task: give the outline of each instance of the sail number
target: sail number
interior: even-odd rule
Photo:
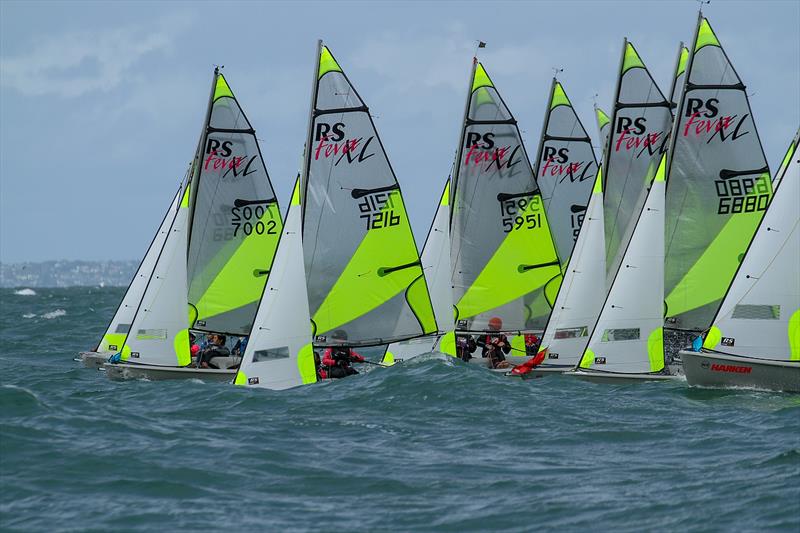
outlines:
[[[509,233],[512,231],[524,229],[533,229],[541,226],[542,222],[541,217],[541,198],[538,196],[528,196],[505,199],[500,202],[501,206],[501,221],[504,233]]]
[[[231,209],[232,216],[231,223],[233,227],[233,237],[236,237],[240,231],[247,236],[255,233],[259,235],[266,234],[272,235],[276,234],[277,223],[273,220],[269,220],[265,223],[261,219],[264,215],[266,211],[265,207],[261,205],[252,206],[236,207]]]
[[[716,190],[719,199],[718,214],[726,214],[747,213],[765,210],[769,202],[770,194],[770,188],[766,177],[762,176],[756,179],[752,178],[737,178],[722,180],[715,180]]]
[[[367,195],[358,204],[359,210],[361,214],[358,218],[365,219],[367,230],[384,228],[398,225],[400,222],[400,216],[394,209],[394,205],[393,194],[397,191],[390,191],[371,194]]]

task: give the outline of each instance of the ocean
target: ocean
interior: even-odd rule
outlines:
[[[0,290],[0,528],[4,531],[178,531],[207,530],[252,531],[516,531],[561,530],[800,531],[800,395],[744,390],[693,390],[683,382],[608,386],[557,377],[526,381],[512,380],[435,354],[340,381],[276,392],[197,382],[111,382],[100,372],[82,368],[72,357],[95,344],[124,291],[119,288],[35,289],[31,291]]]

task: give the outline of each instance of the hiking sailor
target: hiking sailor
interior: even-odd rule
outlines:
[[[351,363],[356,361],[360,363],[366,361],[363,357],[349,347],[341,345],[329,346],[324,352],[318,374],[321,379],[337,379],[352,375],[358,374],[358,371],[351,367]],[[347,341],[347,335],[345,331],[338,330],[333,333],[333,339],[340,342]]]

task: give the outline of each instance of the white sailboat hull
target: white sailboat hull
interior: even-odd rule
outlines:
[[[636,383],[647,381],[673,381],[683,379],[682,376],[665,374],[635,373],[630,373],[608,372],[585,370],[582,369],[563,373],[564,375],[569,376],[585,381],[603,384],[613,384]]]
[[[90,352],[79,352],[79,358],[85,368],[94,369],[100,369],[107,362],[109,357],[114,354],[90,351]]]
[[[800,361],[788,361],[770,360],[744,356],[708,352],[680,351],[680,355],[683,361],[684,372],[689,385],[707,387],[749,387],[779,391],[792,392],[800,392]]]
[[[199,379],[204,381],[221,382],[232,382],[236,374],[237,369],[219,369],[188,367],[161,367],[153,365],[142,365],[134,363],[105,363],[102,367],[109,379],[116,380],[127,380],[146,379],[152,381],[183,379]]]

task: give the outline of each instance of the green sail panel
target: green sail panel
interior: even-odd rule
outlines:
[[[427,285],[400,188],[367,107],[327,47],[321,47],[312,113],[310,146],[306,155],[306,175],[303,198],[303,245],[309,306],[316,345],[337,343],[345,332],[347,345],[371,345],[388,343],[435,332],[437,327]]]
[[[689,49],[682,43],[680,43],[678,55],[676,63],[676,68],[672,86],[671,97],[670,101],[674,109],[679,105],[685,82],[685,74],[689,56]]]
[[[772,192],[770,173],[752,115],[744,85],[706,19],[700,16],[692,55],[688,61],[685,89],[679,108],[666,197],[666,244],[665,283],[667,328],[701,332],[709,327],[769,203]]]
[[[196,310],[195,330],[245,335],[250,332],[282,228],[281,213],[260,150],[254,130],[223,75],[215,70],[215,81],[208,121],[195,163],[192,201],[192,217],[188,255],[189,302]]]
[[[536,179],[539,185],[561,263],[567,265],[584,218],[597,172],[597,163],[591,141],[571,104],[561,83],[554,78],[551,87],[536,167]]]
[[[503,321],[503,331],[540,331],[544,329],[561,279],[561,267],[541,193],[526,153],[515,119],[504,102],[482,64],[476,62],[470,82],[470,94],[453,179],[451,210],[451,259],[453,294],[456,310],[456,329],[464,331],[487,331],[490,318],[497,317]]]
[[[608,134],[610,131],[610,118],[600,107],[595,104],[594,108],[599,136],[602,142],[601,146],[605,146],[607,143]]]
[[[641,210],[668,139],[672,123],[670,104],[656,84],[632,43],[624,40],[623,51],[616,95],[604,157],[604,213],[607,273],[610,278],[617,272],[625,249],[631,237],[638,215]]]

